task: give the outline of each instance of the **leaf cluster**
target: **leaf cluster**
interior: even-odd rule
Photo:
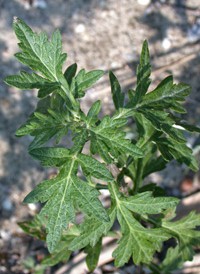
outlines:
[[[83,69],[77,72],[77,64],[72,64],[62,72],[67,56],[62,50],[62,43],[59,31],[55,31],[50,40],[45,33],[38,34],[17,17],[13,24],[16,35],[19,41],[20,52],[15,55],[18,60],[32,70],[32,73],[23,71],[18,75],[8,76],[4,81],[9,85],[22,89],[38,89],[38,102],[35,110],[28,119],[16,132],[17,136],[32,135],[33,139],[29,147],[29,152],[32,157],[40,161],[43,166],[57,168],[58,172],[55,177],[42,182],[24,198],[24,203],[35,203],[39,202],[44,205],[34,221],[20,223],[21,227],[28,233],[46,240],[50,256],[43,261],[43,265],[53,265],[59,262],[68,260],[72,252],[82,248],[88,254],[86,260],[89,270],[93,271],[97,265],[102,243],[102,238],[110,233],[117,219],[121,231],[114,236],[119,238],[117,247],[113,253],[116,267],[122,266],[132,258],[134,264],[139,265],[145,264],[153,268],[154,257],[156,252],[160,252],[165,241],[172,238],[176,239],[176,247],[169,249],[166,259],[158,269],[158,273],[168,273],[175,267],[179,267],[182,262],[192,259],[193,247],[199,243],[200,232],[195,229],[200,223],[199,215],[193,212],[181,220],[173,221],[179,200],[173,197],[167,197],[162,189],[154,184],[143,186],[144,178],[156,171],[162,170],[170,160],[174,160],[186,165],[194,171],[198,170],[198,164],[186,142],[185,131],[200,131],[197,127],[189,125],[181,120],[181,114],[186,111],[183,105],[185,98],[190,93],[190,87],[184,83],[174,84],[172,76],[167,77],[153,90],[149,92],[151,68],[148,46],[146,40],[143,44],[140,60],[137,70],[137,81],[135,89],[129,89],[128,95],[123,93],[116,76],[111,71],[109,75],[111,91],[115,110],[112,116],[106,115],[100,118],[101,102],[97,101],[93,103],[86,114],[81,110],[80,99],[84,100],[85,92],[105,74],[102,70],[95,70],[87,72]],[[106,209],[99,198],[101,189],[107,189],[110,194],[110,207]],[[128,138],[125,129],[131,122],[135,124],[137,132],[137,139]],[[81,211],[85,216],[81,223],[77,223],[77,215]],[[117,175],[112,172],[113,165],[118,170]],[[87,143],[89,150],[87,154],[83,152]],[[125,176],[129,177],[131,184],[125,182]],[[72,142],[66,143],[66,138],[72,137]],[[176,263],[172,262],[173,257],[177,258]]]

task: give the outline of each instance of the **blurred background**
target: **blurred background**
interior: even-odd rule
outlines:
[[[35,205],[22,205],[23,199],[40,180],[49,177],[53,171],[45,170],[27,154],[27,148],[30,141],[29,137],[15,138],[15,131],[27,118],[29,114],[33,111],[37,101],[35,91],[21,91],[7,86],[2,82],[5,76],[18,73],[23,67],[13,56],[18,51],[17,40],[12,29],[13,16],[21,17],[34,31],[45,31],[50,35],[56,27],[61,31],[63,42],[63,51],[68,53],[68,65],[77,61],[79,68],[113,70],[125,91],[130,87],[134,87],[136,66],[138,62],[142,43],[146,38],[149,42],[152,64],[152,88],[156,86],[160,80],[172,73],[176,82],[185,82],[192,86],[192,91],[185,104],[188,112],[183,118],[188,120],[192,124],[200,125],[200,0],[173,0],[169,1],[131,0],[0,0],[0,133],[0,273],[44,273],[34,265],[41,261],[44,255],[44,244],[24,234],[16,222],[32,217],[38,209]],[[186,167],[173,163],[162,172],[154,174],[149,179],[164,186],[168,193],[183,198],[180,208],[180,214],[184,215],[188,209],[195,209],[200,211],[200,191],[199,174],[193,174]],[[113,111],[108,83],[108,74],[95,86],[97,87],[88,91],[84,102],[86,110],[97,98],[103,99],[103,112],[109,114]],[[104,259],[95,273],[134,273],[134,266],[129,265],[119,270],[113,268],[111,254],[105,254]],[[80,274],[85,273],[80,262],[68,270],[65,265],[60,265],[55,268],[46,268],[45,273],[72,273]],[[198,257],[190,264],[185,266],[181,273],[200,273],[200,257]],[[188,145],[194,148],[198,158],[200,141],[198,135],[188,136]]]

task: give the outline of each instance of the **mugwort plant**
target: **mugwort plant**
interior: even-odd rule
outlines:
[[[179,267],[187,260],[192,260],[194,253],[194,247],[200,244],[200,232],[197,228],[200,224],[200,215],[194,212],[181,219],[174,220],[179,199],[175,197],[168,197],[162,188],[153,183],[144,184],[144,180],[149,174],[164,169],[167,163],[173,160],[186,165],[192,170],[197,171],[198,165],[191,149],[187,146],[183,131],[200,132],[199,128],[188,124],[181,119],[181,114],[186,112],[183,103],[190,92],[190,87],[184,83],[174,84],[172,76],[167,77],[153,90],[149,92],[151,68],[147,41],[143,43],[140,60],[136,72],[137,80],[135,88],[129,90],[127,94],[123,92],[117,79],[113,72],[109,73],[110,85],[115,112],[111,115],[106,115],[100,118],[101,104],[100,100],[93,103],[86,114],[81,110],[80,98],[84,104],[85,92],[105,74],[100,69],[87,72],[83,68],[77,72],[77,64],[73,64],[62,70],[68,55],[62,52],[62,43],[59,31],[55,31],[50,40],[44,32],[37,34],[19,18],[15,18],[13,24],[15,33],[19,41],[20,52],[15,55],[18,60],[29,68],[32,72],[21,71],[19,75],[8,76],[5,80],[7,84],[24,90],[31,89],[38,89],[38,102],[35,110],[28,119],[16,132],[16,136],[32,135],[33,139],[29,147],[29,154],[46,167],[56,167],[58,171],[57,176],[43,181],[25,197],[24,203],[42,203],[42,208],[38,215],[31,221],[21,222],[20,226],[28,233],[46,241],[49,254],[41,263],[45,265],[54,265],[61,261],[67,261],[70,257],[72,252],[82,249],[87,253],[86,260],[89,271],[93,271],[97,265],[102,246],[102,238],[111,235],[118,240],[116,248],[113,253],[115,266],[120,267],[132,260],[135,265],[146,266],[154,273],[167,273]],[[175,245],[168,248],[165,259],[158,265],[155,258],[163,247],[163,243],[173,238]],[[106,209],[99,198],[101,189],[108,189],[110,196],[110,206]],[[136,125],[135,139],[128,138],[125,129],[130,121]],[[61,140],[71,132],[73,146]],[[78,212],[82,213],[84,217],[80,224],[76,217]],[[119,170],[117,174],[111,173],[113,165]],[[82,151],[87,143],[89,148],[87,153]],[[118,223],[119,230],[115,231],[114,223]],[[130,184],[125,181],[125,176],[129,178]]]

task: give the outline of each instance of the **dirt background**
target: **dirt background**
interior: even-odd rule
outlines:
[[[0,273],[40,273],[33,265],[41,260],[45,250],[41,243],[25,235],[16,223],[33,215],[38,208],[32,205],[28,206],[22,205],[23,198],[41,180],[48,177],[51,171],[45,170],[27,154],[27,148],[30,141],[29,137],[18,139],[14,134],[16,130],[27,118],[34,108],[36,101],[36,91],[22,91],[6,86],[3,82],[3,78],[8,75],[17,73],[24,67],[15,60],[14,55],[18,50],[17,41],[12,29],[12,21],[14,16],[20,17],[36,31],[45,31],[50,35],[56,27],[60,29],[63,39],[63,50],[68,53],[68,65],[77,61],[79,68],[113,70],[118,77],[125,91],[134,84],[136,67],[142,43],[146,38],[148,40],[152,59],[152,88],[165,76],[173,74],[176,82],[182,81],[191,85],[192,91],[186,102],[188,113],[185,117],[189,122],[199,125],[200,107],[200,20],[200,0],[177,1],[151,1],[155,4],[144,5],[140,4],[149,1],[123,0],[62,0],[32,1],[32,6],[27,4],[28,1],[18,0],[0,0],[0,130]],[[199,190],[199,176],[190,172],[187,168],[173,163],[164,172],[155,174],[150,179],[156,182],[162,184],[169,192],[178,196],[184,196]],[[104,113],[111,113],[113,109],[110,98],[110,90],[106,88],[108,81],[108,74],[97,84],[96,89],[89,90],[84,103],[85,111],[98,96],[104,101],[103,107]],[[134,269],[129,269],[128,266],[120,270],[113,269],[112,263],[105,266],[99,267],[95,273],[134,273]],[[192,137],[188,136],[188,144],[195,147],[198,155],[199,137],[196,135]],[[61,265],[56,268],[47,268],[45,273],[71,273],[64,270],[59,272]],[[200,273],[194,271],[186,273]]]

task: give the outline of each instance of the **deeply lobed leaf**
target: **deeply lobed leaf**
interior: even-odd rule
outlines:
[[[69,249],[74,251],[78,249],[80,249],[89,245],[92,247],[94,247],[102,236],[106,235],[108,232],[112,227],[116,217],[116,211],[115,207],[111,207],[108,211],[108,215],[110,220],[109,222],[103,222],[99,219],[91,218],[87,218],[80,226],[80,233],[71,243],[69,247]]]
[[[142,187],[142,180],[151,173],[164,168],[167,162],[173,159],[186,164],[193,170],[197,170],[198,166],[191,149],[187,147],[183,130],[199,132],[199,128],[187,124],[175,113],[185,113],[185,108],[181,105],[191,90],[186,84],[174,84],[171,75],[163,80],[152,92],[148,92],[151,70],[148,42],[144,41],[137,71],[137,81],[135,90],[129,90],[129,99],[127,103],[123,92],[116,76],[110,71],[110,79],[111,91],[116,111],[111,118],[107,115],[100,119],[101,101],[94,102],[86,115],[80,108],[79,99],[85,95],[85,91],[103,76],[104,72],[100,70],[95,70],[87,72],[83,69],[77,72],[77,64],[72,64],[62,74],[62,68],[67,55],[62,53],[62,45],[60,33],[56,31],[49,40],[45,33],[36,34],[21,20],[17,18],[14,22],[14,28],[19,41],[21,52],[16,54],[18,60],[36,72],[28,73],[23,71],[18,75],[8,76],[5,81],[10,85],[23,89],[38,89],[39,102],[35,111],[24,125],[18,129],[17,136],[32,135],[34,139],[29,148],[29,153],[45,166],[54,166],[59,169],[57,177],[42,182],[30,193],[25,197],[24,202],[32,203],[39,202],[45,203],[39,215],[39,219],[46,224],[46,232],[40,235],[41,222],[35,221],[27,223],[20,223],[22,228],[33,235],[45,238],[51,255],[43,261],[43,265],[53,265],[61,260],[67,260],[72,252],[83,247],[87,254],[86,260],[89,269],[93,271],[97,264],[100,252],[102,238],[108,234],[117,219],[121,229],[120,239],[117,247],[113,254],[116,266],[123,266],[132,257],[134,264],[150,264],[156,251],[160,252],[163,242],[170,238],[174,238],[178,241],[175,249],[169,249],[166,261],[160,266],[160,270],[164,273],[178,266],[185,260],[192,260],[193,246],[199,243],[199,232],[195,228],[200,225],[198,214],[193,213],[178,221],[170,220],[168,216],[174,212],[178,202],[176,198],[166,197],[162,189],[152,184]],[[70,130],[72,138],[73,146],[68,148],[62,147],[41,147],[55,137],[58,143]],[[108,188],[105,183],[109,183],[109,189],[111,196],[111,206],[106,210],[98,198],[99,194],[98,188]],[[125,127],[127,127],[130,118],[134,118],[138,131],[137,141],[132,138],[127,138]],[[88,141],[90,145],[90,152],[101,157],[105,163],[100,162],[91,156],[84,154],[82,151]],[[76,226],[70,223],[75,223],[77,210],[83,212],[85,217],[82,223]],[[116,183],[106,165],[111,163],[117,170]],[[126,174],[133,182],[133,189],[128,185],[124,186],[123,178]],[[94,184],[93,179],[104,180],[104,184]],[[76,233],[71,233],[70,227],[75,227]],[[177,256],[177,262],[172,262],[172,256]],[[168,269],[165,264],[172,264]],[[161,154],[158,157],[158,149]]]
[[[28,27],[20,18],[16,18],[13,24],[16,35],[20,42],[19,46],[22,51],[21,53],[17,53],[16,56],[18,60],[32,69],[36,71],[39,71],[42,75],[48,79],[53,81],[57,81],[60,73],[61,73],[63,64],[66,59],[67,55],[62,53],[62,45],[61,36],[58,30],[52,36],[51,41],[49,41],[47,35],[44,33],[37,34],[32,31],[30,27]]]
[[[72,78],[70,88],[71,93],[76,97],[74,98],[79,98],[83,97],[85,93],[84,91],[89,88],[95,83],[103,76],[104,72],[100,70],[94,70],[86,73],[84,69],[80,70],[76,77]]]
[[[168,197],[170,198],[159,197],[153,198],[150,192],[138,194],[132,197],[128,198],[123,197],[119,192],[116,185],[112,184],[110,188],[112,200],[116,203],[117,213],[117,218],[120,224],[122,232],[122,236],[118,244],[119,244],[113,255],[115,258],[115,263],[118,267],[123,265],[128,262],[131,256],[135,264],[150,263],[152,259],[155,252],[161,250],[162,245],[163,241],[165,241],[170,238],[169,234],[161,228],[147,228],[143,227],[140,223],[131,213],[131,211],[135,212],[142,215],[149,214],[157,214],[163,211],[164,209],[175,208],[177,204],[178,200],[174,198]]]
[[[76,160],[71,157],[65,164],[62,168],[60,172],[57,177],[43,182],[36,187],[32,192],[28,194],[24,200],[25,203],[46,202],[45,206],[42,209],[40,215],[48,217],[47,230],[47,242],[49,251],[53,252],[57,244],[61,237],[63,230],[67,227],[69,223],[75,221],[75,204],[79,206],[88,216],[92,216],[103,221],[107,222],[109,219],[106,212],[101,203],[98,199],[99,194],[97,190],[85,182],[81,180],[76,176],[78,164]]]
[[[179,252],[183,261],[192,260],[194,254],[193,247],[193,246],[200,244],[200,231],[196,230],[195,230],[200,224],[200,214],[196,214],[195,212],[191,212],[189,215],[176,222],[164,221],[162,222],[162,226],[167,230],[165,231],[169,231],[171,235],[177,239],[178,241]]]
[[[92,153],[99,153],[103,159],[107,162],[111,162],[111,158],[110,155],[117,158],[119,154],[127,154],[132,156],[138,158],[142,157],[143,154],[141,150],[135,145],[131,143],[131,141],[125,138],[125,133],[119,129],[126,124],[126,119],[119,117],[121,116],[115,117],[115,116],[111,118],[107,116],[106,115],[98,126],[89,128],[89,129],[91,136],[91,149]]]

